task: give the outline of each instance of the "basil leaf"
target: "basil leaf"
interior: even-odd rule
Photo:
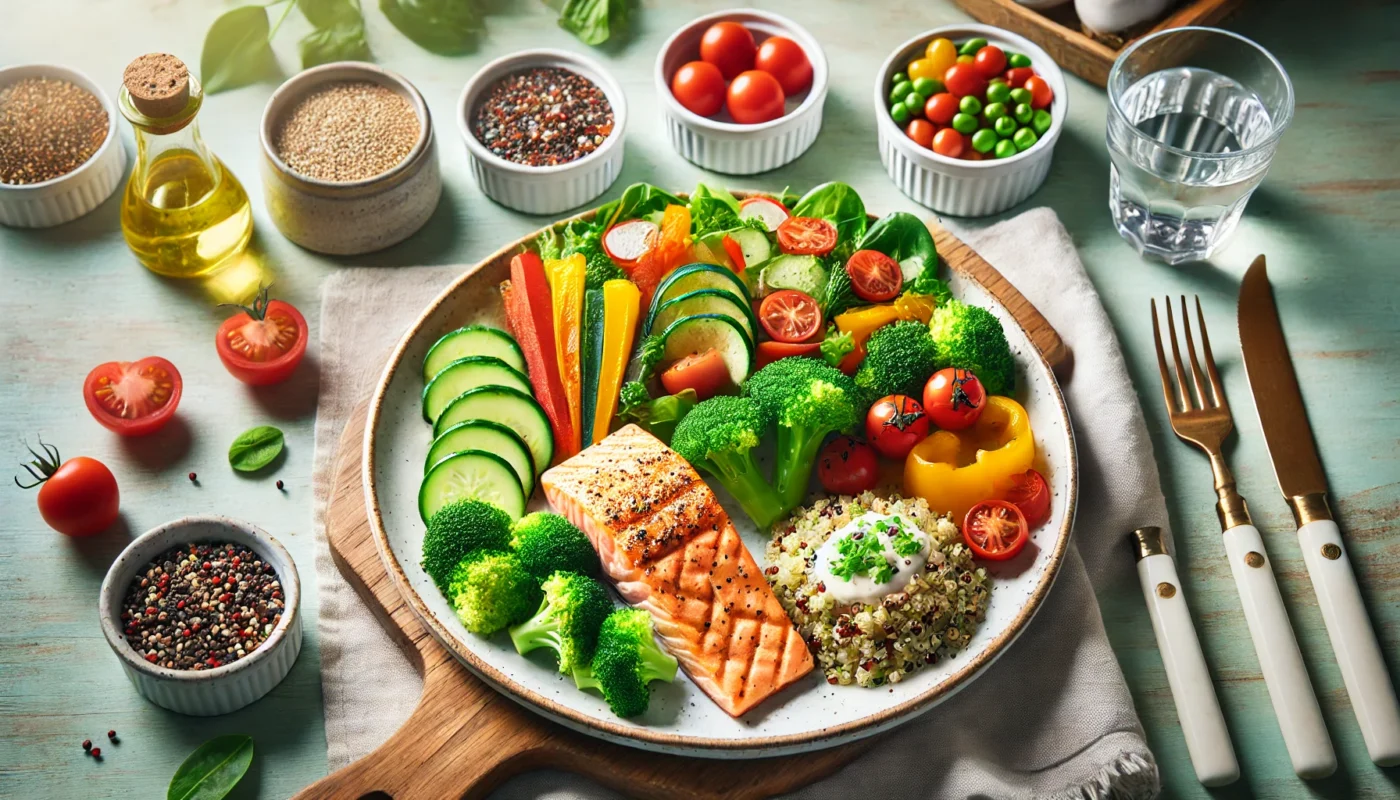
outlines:
[[[312,26],[319,29],[358,26],[363,28],[364,21],[359,0],[296,0],[297,7]]]
[[[365,35],[363,24],[352,26],[348,25],[317,29],[308,34],[299,41],[299,46],[303,70],[322,64],[339,61],[371,61],[372,57]]]
[[[201,80],[205,91],[210,94],[251,84],[278,73],[277,62],[270,45],[270,28],[266,9],[261,6],[243,6],[231,10],[216,19],[206,35],[201,55],[200,66]]]
[[[246,735],[224,735],[209,740],[191,753],[176,771],[169,784],[167,792],[167,800],[219,800],[227,795],[244,776],[253,759],[253,739]]]
[[[394,26],[407,37],[425,49],[441,55],[461,55],[474,48],[477,35],[485,30],[481,18],[472,0],[380,0],[380,9]]]
[[[791,209],[792,215],[827,219],[837,228],[838,238],[833,255],[842,265],[855,250],[856,243],[864,235],[867,225],[866,211],[863,202],[854,189],[845,183],[830,182],[814,188],[801,198]]]
[[[627,0],[568,0],[560,14],[559,25],[575,35],[580,41],[591,46],[601,45],[614,35],[620,35],[625,32],[627,24]]]
[[[924,223],[915,215],[905,212],[894,212],[878,220],[865,234],[856,245],[857,250],[871,249],[882,253],[899,262],[905,283],[916,280],[930,265],[937,266],[937,256],[934,240]]]
[[[253,472],[267,466],[282,452],[284,445],[284,433],[273,426],[258,426],[245,431],[236,438],[229,449],[229,462],[235,470],[243,472]]]
[[[601,224],[604,229],[620,221],[642,218],[654,212],[663,211],[669,205],[685,205],[684,201],[660,188],[647,183],[636,183],[627,187],[619,199],[599,208],[595,217]]]

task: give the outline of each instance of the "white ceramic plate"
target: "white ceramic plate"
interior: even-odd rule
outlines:
[[[367,498],[373,532],[383,560],[412,608],[441,642],[474,673],[522,705],[581,732],[618,743],[670,753],[707,757],[760,757],[803,752],[837,745],[882,732],[934,707],[976,678],[1009,646],[1030,621],[1050,587],[1066,549],[1076,504],[1077,474],[1073,433],[1056,379],[1018,324],[980,285],[954,272],[950,278],[955,296],[990,309],[1001,319],[1018,361],[1018,398],[1030,415],[1041,465],[1053,492],[1052,518],[1032,535],[1032,545],[1009,563],[987,566],[994,582],[987,617],[963,652],[879,689],[827,685],[816,672],[738,719],[729,717],[681,673],[673,684],[652,684],[651,708],[633,721],[616,718],[597,694],[580,691],[540,653],[520,657],[504,634],[487,640],[467,632],[419,564],[424,527],[416,507],[423,460],[432,436],[421,415],[421,362],[428,348],[444,333],[470,323],[484,323],[506,328],[497,285],[509,275],[509,259],[534,233],[469,270],[430,304],[393,353],[371,401],[364,454]],[[763,564],[766,540],[720,488],[719,495],[756,559]],[[547,508],[541,492],[537,491],[530,510]]]

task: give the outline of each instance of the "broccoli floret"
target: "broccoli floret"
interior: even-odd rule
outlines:
[[[556,652],[559,662],[559,672],[567,674],[591,662],[601,626],[613,609],[612,601],[603,585],[589,576],[568,572],[554,572],[542,585],[543,599],[533,617],[510,629],[510,636],[518,652],[524,654],[544,646]]]
[[[665,339],[659,334],[652,334],[645,337],[640,344],[634,357],[638,363],[640,373],[636,380],[644,383],[650,379],[656,367],[664,357]]]
[[[784,513],[783,500],[768,482],[753,458],[753,449],[763,436],[766,427],[764,414],[752,399],[744,397],[720,396],[699,403],[677,425],[669,445],[696,468],[715,477],[738,502],[761,530],[765,530]]]
[[[867,341],[867,354],[853,379],[861,394],[862,402],[867,405],[884,396],[898,394],[920,398],[925,384],[930,376],[943,366],[937,356],[933,340],[928,329],[921,322],[910,320],[892,323],[876,330]]]
[[[511,547],[525,569],[542,582],[555,572],[560,571],[589,575],[596,574],[600,567],[598,556],[584,533],[563,516],[547,512],[535,512],[525,516],[512,525]]]
[[[647,685],[652,681],[673,682],[679,665],[674,657],[661,650],[654,640],[648,612],[637,609],[618,609],[603,622],[591,664],[574,670],[575,683],[581,689],[599,689],[613,712],[622,717],[636,716],[648,710],[650,696]]]
[[[857,390],[851,379],[832,366],[812,358],[786,358],[772,363],[759,370],[744,383],[744,394],[753,399],[765,417],[777,425],[776,460],[773,484],[782,499],[784,514],[804,501],[817,454],[827,433],[849,431],[857,422]]]
[[[650,392],[642,381],[631,381],[624,384],[620,390],[619,405],[619,412],[628,412],[647,403],[651,400]]]
[[[464,558],[477,551],[505,551],[509,549],[511,537],[509,515],[495,505],[477,500],[463,499],[452,503],[438,510],[429,521],[423,541],[421,564],[440,590],[446,591],[455,569]]]
[[[1008,395],[1015,389],[1015,370],[1013,356],[1001,324],[993,314],[986,309],[951,299],[947,304],[935,309],[930,322],[929,329],[941,366],[971,370],[979,379],[989,395]]]
[[[489,636],[527,619],[538,606],[541,592],[537,583],[513,554],[502,552],[477,551],[460,562],[453,573],[446,593],[463,625],[472,633]]]
[[[606,253],[602,246],[601,238],[604,231],[601,225],[575,220],[564,227],[562,248],[558,257],[566,257],[576,253],[583,254],[585,258],[585,289],[600,289],[607,280],[627,278],[626,274]]]
[[[854,351],[855,347],[854,337],[851,332],[840,332],[833,324],[828,329],[819,349],[824,360],[833,367],[839,366],[848,354]]]

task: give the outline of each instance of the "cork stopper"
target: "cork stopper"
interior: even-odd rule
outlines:
[[[136,58],[126,67],[123,77],[124,84],[136,109],[148,117],[161,119],[175,115],[184,109],[188,101],[190,87],[188,70],[185,64],[173,55],[161,53],[150,53]]]

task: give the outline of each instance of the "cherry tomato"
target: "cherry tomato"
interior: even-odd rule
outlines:
[[[810,217],[789,217],[779,225],[776,232],[778,245],[781,251],[787,254],[804,255],[826,255],[836,246],[838,234],[834,225],[828,220]]]
[[[957,158],[961,156],[966,148],[966,140],[962,134],[950,127],[942,129],[935,135],[932,148],[934,152],[951,158]]]
[[[746,268],[746,263],[741,245],[730,236],[726,234],[722,238],[721,242],[722,246],[734,267],[735,273],[742,273]]]
[[[688,110],[698,115],[708,117],[718,113],[724,106],[727,88],[725,81],[718,67],[706,61],[693,61],[683,65],[675,74],[671,83],[671,91],[678,102]]]
[[[786,343],[798,343],[806,341],[823,330],[823,320],[819,305],[814,298],[802,291],[788,289],[775,292],[765,297],[760,304],[758,315],[760,324],[772,339]]]
[[[1043,524],[1049,519],[1051,508],[1051,496],[1046,480],[1037,470],[1031,469],[1016,477],[1012,487],[1003,499],[1017,507],[1025,518],[1029,527],[1033,529]]]
[[[878,465],[875,452],[870,446],[849,436],[840,436],[826,445],[818,457],[818,477],[824,489],[830,493],[842,495],[856,495],[874,488],[878,480]]]
[[[788,343],[768,340],[756,344],[755,369],[759,369],[775,361],[790,357],[804,356],[816,358],[820,357],[820,342],[802,343]]]
[[[926,384],[923,395],[923,403],[934,424],[942,429],[953,431],[966,429],[974,424],[980,417],[985,405],[986,393],[981,381],[971,372],[965,369],[945,368],[935,373]]]
[[[688,355],[675,362],[660,375],[661,383],[669,394],[676,394],[686,389],[693,389],[700,400],[709,399],[729,387],[731,383],[727,366],[719,352],[713,349],[708,349],[702,353]]]
[[[990,79],[1003,73],[1007,65],[1007,61],[1004,51],[994,45],[987,45],[977,52],[974,59],[974,65],[979,73],[984,77]]]
[[[732,80],[742,72],[753,69],[755,61],[757,48],[752,33],[740,23],[729,21],[716,23],[708,28],[703,35],[700,45],[701,59],[718,67],[725,80]]]
[[[802,47],[788,37],[772,36],[759,45],[754,68],[771,74],[777,79],[786,95],[791,96],[806,90],[812,83],[813,69]]]
[[[898,295],[903,283],[902,271],[898,263],[883,253],[873,250],[860,250],[851,255],[845,266],[846,271],[851,280],[854,293],[862,299],[874,303],[882,303],[893,299]]]
[[[757,124],[770,121],[783,116],[785,107],[785,97],[781,86],[776,78],[769,73],[750,69],[736,77],[728,88],[727,107],[730,115],[739,124]]]
[[[1053,100],[1053,90],[1045,79],[1039,76],[1032,76],[1026,80],[1023,87],[1032,93],[1031,105],[1033,109],[1043,109],[1049,107]]]
[[[927,148],[931,146],[938,127],[925,119],[914,119],[909,122],[906,128],[906,135],[912,140],[921,146]]]
[[[944,81],[947,90],[958,97],[970,96],[981,96],[987,88],[988,79],[978,71],[974,65],[959,63],[948,69],[945,74]]]
[[[294,306],[279,300],[268,300],[267,287],[263,287],[251,305],[224,321],[216,335],[216,349],[226,369],[238,380],[251,385],[269,385],[283,381],[291,375],[304,356],[309,337],[307,326],[303,316]]]
[[[948,92],[940,92],[930,97],[926,103],[924,109],[925,116],[931,121],[946,126],[959,111],[959,98]]]
[[[24,467],[36,481],[24,485],[16,478],[16,484],[25,489],[40,487],[37,498],[39,511],[45,522],[56,531],[68,536],[83,537],[94,535],[110,527],[117,518],[119,510],[119,489],[112,473],[102,462],[83,456],[63,461],[56,447],[39,441],[42,454],[30,448],[30,453],[36,458]]]
[[[978,503],[969,510],[965,518],[962,530],[965,541],[976,556],[988,560],[999,561],[1011,559],[1023,549],[1028,539],[1028,527],[1025,518],[1016,506],[1000,500],[990,500]]]
[[[930,426],[928,418],[920,404],[912,398],[902,395],[892,395],[882,398],[872,405],[867,414],[866,425],[866,437],[880,454],[891,459],[904,459],[917,443],[928,436]]]
[[[108,362],[95,367],[87,376],[84,386],[85,403],[94,419],[109,430],[124,436],[141,436],[155,432],[165,425],[174,414],[182,393],[182,378],[174,365],[161,357],[147,357],[135,362]]]
[[[952,66],[956,63],[957,55],[957,46],[947,38],[939,37],[930,41],[925,50],[925,58],[931,69],[936,70],[936,74],[928,76],[941,80],[941,76]],[[912,73],[912,67],[910,73],[911,78],[916,77]]]
[[[1034,71],[1031,67],[1009,68],[1005,74],[1006,82],[1010,88],[1022,88],[1026,81],[1030,78],[1034,76]]]

